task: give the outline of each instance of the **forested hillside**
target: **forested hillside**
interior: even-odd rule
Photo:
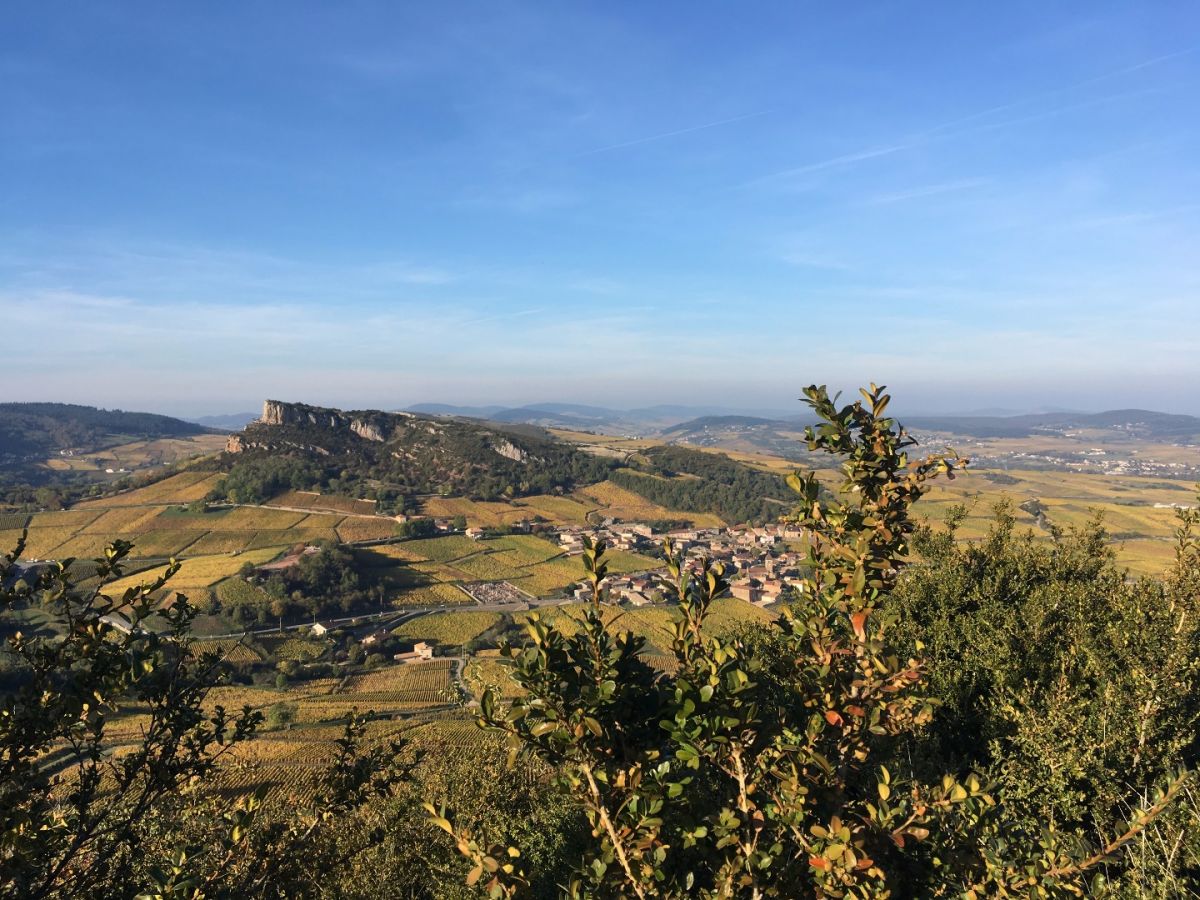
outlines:
[[[759,523],[776,519],[788,507],[790,493],[783,478],[748,467],[722,454],[700,451],[678,446],[661,446],[647,449],[634,460],[639,468],[617,470],[610,477],[614,482],[662,506],[687,511],[711,511],[730,523]]]
[[[88,406],[58,403],[0,403],[0,455],[20,456],[41,455],[69,448],[94,448],[134,437],[181,437],[207,433],[209,428],[158,414],[102,409]]]

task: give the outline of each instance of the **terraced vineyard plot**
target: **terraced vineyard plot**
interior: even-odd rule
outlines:
[[[88,559],[97,558],[103,555],[104,548],[111,542],[111,538],[98,534],[81,534],[73,537],[47,552],[46,556],[57,559],[76,558],[84,558]]]
[[[51,551],[72,538],[77,530],[74,526],[61,526],[57,527],[38,527],[29,529],[26,546],[23,555],[25,559],[43,559],[50,558]]]
[[[340,540],[346,543],[364,541],[381,540],[394,537],[397,523],[393,519],[380,518],[346,517],[337,527],[337,533]]]
[[[116,537],[136,533],[143,525],[154,522],[157,518],[159,510],[139,507],[130,507],[126,508],[116,508],[104,511],[80,531],[90,533]]]
[[[246,532],[234,531],[213,531],[205,534],[187,548],[188,555],[204,555],[237,552],[248,549],[248,544],[252,535]]]
[[[186,503],[204,498],[222,477],[220,474],[195,471],[185,471],[149,485],[106,498],[88,501],[78,504],[76,508],[88,509],[168,503]]]
[[[486,541],[486,546],[493,551],[493,555],[503,559],[506,563],[516,566],[526,566],[540,563],[560,555],[562,551],[558,545],[539,537],[524,535],[510,535]]]
[[[372,500],[355,499],[304,491],[290,491],[279,495],[266,502],[265,506],[288,507],[303,509],[314,509],[373,516],[376,512],[376,502]]]
[[[661,568],[663,564],[661,560],[652,557],[625,551],[615,550],[608,553],[608,561],[609,571],[615,574],[632,572],[645,571]],[[578,563],[581,571],[582,571],[582,563]]]
[[[418,554],[429,560],[437,562],[446,562],[479,552],[480,548],[479,543],[462,535],[450,535],[441,537],[407,541],[403,545],[410,551]]]
[[[6,554],[16,547],[17,542],[23,533],[19,530],[10,530],[8,531],[0,531],[0,555]],[[29,551],[25,550],[25,556],[29,557]]]
[[[256,532],[247,542],[247,549],[256,550],[272,547],[287,547],[299,544],[311,544],[321,541],[337,542],[337,533],[333,528],[323,529],[311,529],[298,528],[287,530],[272,530]]]
[[[599,514],[624,521],[683,520],[692,522],[695,527],[718,527],[725,523],[717,516],[710,513],[687,512],[672,510],[647,500],[638,494],[609,481],[576,490],[576,495],[600,507]]]
[[[442,583],[435,583],[429,585],[406,590],[389,599],[389,603],[394,607],[400,608],[407,607],[422,607],[452,605],[473,605],[475,601],[454,584]]]
[[[274,550],[259,550],[236,555],[219,555],[189,558],[182,561],[180,570],[167,585],[169,590],[186,593],[190,590],[205,589],[218,584],[236,574],[244,563],[260,564],[268,561],[276,555]],[[120,591],[155,578],[165,570],[165,566],[127,577],[115,582],[109,587],[108,592]],[[238,579],[233,583],[246,584]]]
[[[488,553],[481,553],[454,561],[454,567],[470,575],[474,580],[489,581],[499,581],[520,578],[525,574],[524,570],[507,565],[503,561]]]
[[[463,679],[467,688],[476,699],[480,698],[486,690],[490,689],[500,700],[510,700],[525,694],[525,690],[511,680],[510,675],[512,668],[508,660],[494,655],[480,654],[471,658],[464,671]]]
[[[311,517],[304,513],[259,507],[236,507],[226,511],[218,527],[224,530],[253,531],[268,530],[282,530],[296,527],[307,521]],[[337,523],[338,517],[321,517],[328,520],[319,524],[331,527]]]
[[[0,532],[15,531],[19,531],[24,528],[31,518],[29,514],[23,513],[0,513]]]
[[[408,542],[401,542],[392,544],[380,545],[370,548],[373,554],[379,555],[406,562],[426,562],[428,558],[411,549]]]
[[[238,712],[247,706],[253,709],[259,709],[284,700],[292,700],[296,699],[281,692],[265,688],[236,685],[212,687],[203,706],[208,711],[214,710],[217,706],[221,706],[231,713]]]
[[[202,531],[152,531],[143,533],[131,539],[139,555],[148,556],[178,556],[187,548],[201,538],[206,533]]]
[[[472,580],[470,576],[455,567],[444,563],[426,561],[409,564],[410,569],[432,580],[445,583],[453,583]]]
[[[475,526],[494,527],[509,524],[529,517],[530,513],[521,507],[508,503],[470,500],[466,498],[450,498],[432,497],[424,502],[422,511],[424,515],[437,518],[452,518],[460,515],[465,517],[469,525]]]
[[[490,736],[479,727],[472,716],[459,714],[431,720],[406,735],[417,747],[433,746],[446,749],[470,751],[477,750],[482,742],[487,741]]]
[[[583,524],[587,522],[588,513],[595,510],[596,504],[588,497],[562,497],[546,495],[540,495],[521,499],[517,502],[528,511],[527,515],[539,515],[556,524]]]
[[[192,648],[197,654],[212,651],[219,652],[226,661],[233,663],[254,663],[262,661],[261,655],[243,641],[231,639],[205,640],[196,641]]]
[[[278,660],[311,661],[323,655],[329,648],[329,643],[319,638],[310,638],[300,637],[293,635],[282,636],[264,636],[259,638],[265,650]]]
[[[520,587],[537,595],[545,595],[567,587],[583,579],[584,575],[582,565],[577,558],[560,558],[524,568],[525,574],[515,583]]]
[[[260,586],[249,583],[236,575],[219,582],[216,587],[216,593],[219,600],[223,603],[229,605],[243,605],[254,607],[270,604],[272,598]]]
[[[435,660],[429,662],[395,665],[376,671],[352,677],[343,691],[331,695],[307,698],[305,703],[316,711],[333,711],[340,715],[355,705],[361,710],[371,710],[437,707],[454,701],[455,695],[452,689],[450,660]]]
[[[768,623],[778,618],[778,613],[757,606],[739,598],[727,596],[714,601],[709,610],[709,615],[705,623],[705,632],[716,636],[726,634],[741,624],[749,622]]]
[[[69,528],[74,531],[81,530],[99,517],[100,513],[96,511],[76,508],[75,509],[35,513],[29,525],[30,528]]]
[[[426,640],[442,646],[460,646],[476,638],[481,634],[498,624],[502,619],[501,615],[493,612],[464,610],[453,612],[435,613],[418,617],[402,624],[391,632],[397,637],[414,640]]]

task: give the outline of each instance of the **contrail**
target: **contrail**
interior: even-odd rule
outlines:
[[[716,121],[700,125],[671,131],[593,149],[576,154],[571,158],[578,158],[643,144],[667,138],[686,134],[730,124],[766,115],[774,111],[769,109],[753,113]]]
[[[929,136],[941,131],[1001,112],[1074,90],[1157,65],[1164,62],[1192,54],[1200,50],[1200,44],[1181,50],[1147,59],[1140,62],[1095,76],[1057,88],[1031,95],[939,124],[921,133],[921,137]]]
[[[780,178],[804,174],[893,154],[909,148],[914,143],[905,143],[848,154],[796,167],[770,173],[747,182],[742,186],[748,186]]]
[[[997,123],[981,125],[977,128],[942,133],[962,125],[1041,100],[1147,68],[1198,52],[1200,44],[1185,49],[1154,57],[1074,83],[1026,97],[947,121],[917,133],[899,144],[869,149],[766,174],[743,183],[742,188],[781,178],[810,173],[888,155],[933,141],[1006,127],[1104,103],[1141,92],[1129,91],[1066,105],[1027,116]]]

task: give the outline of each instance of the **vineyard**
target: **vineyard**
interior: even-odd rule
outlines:
[[[204,498],[221,478],[219,474],[193,471],[185,471],[149,485],[109,497],[79,503],[77,507],[87,509],[173,503],[187,503]]]
[[[301,662],[309,661],[319,658],[330,648],[328,642],[320,640],[293,636],[276,637],[271,636],[259,638],[265,650],[278,660],[289,660]]]
[[[381,540],[394,537],[396,526],[395,520],[384,518],[347,517],[341,521],[336,528],[339,539],[346,543],[365,541]]]
[[[454,567],[466,573],[475,580],[488,581],[512,580],[521,577],[525,574],[523,570],[507,565],[494,554],[483,552],[454,561]]]
[[[24,528],[29,521],[30,517],[27,513],[0,513],[0,532],[19,531]]]
[[[243,641],[231,639],[221,640],[200,640],[195,642],[193,649],[196,654],[213,651],[221,654],[222,658],[231,663],[255,663],[263,661],[261,655]]]
[[[418,555],[427,560],[444,563],[479,552],[480,546],[475,540],[459,535],[448,536],[408,541],[404,545],[407,550]]]
[[[493,539],[487,543],[494,556],[513,566],[522,567],[538,564],[560,555],[562,551],[557,545],[538,537],[522,535],[513,535]]]
[[[265,506],[320,510],[370,516],[376,514],[376,504],[375,500],[353,499],[304,491],[288,491],[267,501]]]
[[[169,583],[169,589],[186,593],[190,590],[207,589],[236,574],[245,563],[260,564],[268,561],[278,554],[274,549],[248,552],[238,555],[218,555],[188,558],[181,562],[180,570]],[[122,578],[110,585],[108,592],[119,592],[157,577],[165,567]]]
[[[460,646],[476,638],[502,621],[501,614],[484,611],[455,611],[434,613],[413,619],[394,629],[392,633],[398,637],[415,640],[424,640],[442,646]]]
[[[595,509],[595,504],[586,498],[582,500],[576,498],[541,495],[521,499],[519,503],[532,514],[539,515],[557,524],[583,524],[587,522],[588,513]]]
[[[575,495],[600,506],[603,516],[626,521],[678,520],[691,522],[694,527],[718,527],[724,524],[718,516],[710,513],[683,512],[666,508],[650,501],[637,494],[610,481],[605,481],[577,490]]]
[[[406,590],[391,599],[391,604],[396,607],[418,607],[469,604],[473,603],[470,597],[454,584],[448,583],[434,583],[424,586]]]
[[[509,700],[524,694],[524,689],[511,680],[511,663],[492,652],[484,652],[472,657],[465,669],[463,676],[467,689],[477,698],[481,697],[488,688],[500,699]]]
[[[529,517],[530,513],[521,506],[507,503],[490,501],[477,501],[464,498],[453,498],[431,497],[424,502],[423,513],[427,516],[439,518],[452,518],[460,515],[465,517],[470,525],[489,527],[506,525]]]

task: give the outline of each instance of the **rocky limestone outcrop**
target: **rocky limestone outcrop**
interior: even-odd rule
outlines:
[[[370,441],[382,442],[386,440],[386,436],[380,426],[376,423],[358,419],[354,419],[350,425],[350,430],[360,437]]]
[[[497,453],[502,456],[517,462],[524,462],[527,456],[526,452],[509,441],[505,440],[501,440],[492,444],[492,449]]]
[[[406,413],[358,413],[311,406],[304,404],[268,400],[264,402],[263,412],[258,424],[272,426],[319,427],[337,431],[347,430],[365,440],[384,442],[390,438],[393,428],[389,426],[389,420],[412,418]]]

